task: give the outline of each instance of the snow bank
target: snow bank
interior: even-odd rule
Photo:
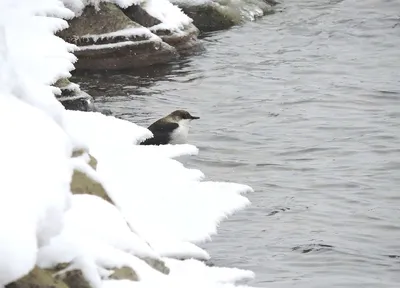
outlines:
[[[36,265],[46,268],[61,263],[71,263],[70,269],[81,269],[93,288],[122,286],[215,287],[233,287],[236,280],[253,277],[252,272],[237,269],[208,267],[196,260],[181,261],[170,259],[171,257],[209,259],[208,253],[195,245],[215,234],[219,222],[237,210],[245,207],[250,202],[241,194],[251,191],[250,187],[238,184],[203,181],[205,176],[198,169],[188,169],[172,158],[184,155],[196,155],[199,149],[191,145],[169,145],[158,147],[134,145],[152,135],[150,131],[133,123],[97,113],[66,111],[53,95],[55,88],[50,86],[58,78],[68,76],[76,59],[70,52],[73,47],[52,34],[66,25],[66,21],[54,17],[70,17],[74,15],[62,6],[62,2],[55,0],[36,0],[34,6],[30,0],[2,0],[0,4],[0,131],[2,138],[0,149],[0,172],[3,176],[0,180],[0,287],[25,275]],[[88,195],[71,195],[70,182],[74,169],[82,171],[103,184],[116,206],[96,196]],[[140,282],[108,280],[111,270],[123,266],[131,267],[139,276]],[[89,167],[86,155],[71,159],[72,152],[78,148],[85,148],[98,160],[97,171]],[[141,259],[145,257],[163,261],[170,267],[171,275],[166,275],[154,269]]]
[[[0,91],[0,134],[2,139],[0,153],[0,172],[1,176],[0,204],[0,286],[23,276],[31,270],[35,264],[37,248],[47,243],[51,237],[61,231],[64,211],[69,207],[70,194],[69,185],[72,174],[72,166],[70,162],[71,146],[66,134],[62,130],[51,118],[38,109],[21,101],[12,95]],[[0,83],[1,88],[4,83]]]
[[[37,249],[48,243],[51,238],[62,230],[64,212],[68,209],[71,195],[69,185],[74,166],[70,159],[73,144],[62,128],[64,108],[54,97],[52,88],[48,85],[58,77],[68,75],[75,57],[69,53],[70,46],[52,34],[62,27],[66,27],[66,22],[60,19],[34,15],[56,14],[63,17],[72,16],[71,12],[66,9],[56,1],[45,1],[33,4],[28,1],[1,0],[0,5],[0,134],[2,138],[0,149],[0,172],[2,176],[0,182],[0,287],[23,276],[35,266]]]
[[[196,243],[209,239],[211,235],[215,234],[218,223],[232,213],[248,205],[250,201],[240,194],[252,191],[250,187],[233,183],[201,182],[204,177],[203,173],[196,169],[187,169],[179,162],[170,157],[194,154],[198,152],[197,148],[191,145],[139,146],[132,144],[151,136],[149,131],[132,123],[94,112],[66,111],[68,129],[75,131],[81,131],[80,139],[85,139],[85,143],[90,149],[90,153],[98,160],[97,169],[104,186],[112,199],[121,210],[132,227],[150,243],[155,250],[164,256],[195,257],[206,259],[208,254],[188,242]],[[82,123],[89,126],[83,128]],[[176,247],[183,247],[181,251]],[[147,219],[139,222],[138,219]]]

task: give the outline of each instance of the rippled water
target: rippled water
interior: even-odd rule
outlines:
[[[250,269],[256,272],[256,278],[249,284],[264,287],[400,287],[400,0],[354,0],[336,1],[320,0],[286,0],[278,13],[240,27],[207,35],[203,40],[207,50],[203,53],[157,69],[136,73],[79,76],[78,82],[96,98],[98,105],[109,108],[122,117],[145,125],[177,108],[185,108],[202,119],[192,125],[190,141],[201,149],[199,156],[191,158],[186,165],[199,167],[210,179],[231,180],[251,185],[255,190],[249,197],[253,205],[224,222],[213,242],[203,245],[212,255],[214,264]]]

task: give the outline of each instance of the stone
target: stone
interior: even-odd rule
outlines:
[[[75,110],[89,112],[99,112],[105,115],[112,115],[111,111],[107,109],[100,109],[95,106],[93,102],[93,97],[88,94],[80,89],[79,86],[74,83],[70,82],[67,78],[61,78],[52,85],[61,89],[61,95],[56,95],[56,97],[67,110]]]
[[[53,277],[51,272],[46,270],[35,267],[29,274],[16,281],[5,286],[7,288],[69,288],[65,282],[59,279]],[[69,287],[75,287],[74,285]]]
[[[208,32],[227,29],[236,25],[243,24],[244,22],[254,20],[254,18],[260,17],[268,14],[273,13],[272,7],[268,2],[274,0],[245,0],[241,1],[231,0],[226,0],[212,1],[196,5],[189,2],[182,2],[178,0],[172,2],[180,7],[185,14],[192,18],[195,26],[203,32]]]
[[[149,66],[160,63],[165,63],[177,58],[178,54],[175,48],[169,45],[145,29],[140,30],[143,26],[133,21],[123,13],[121,9],[115,5],[110,3],[99,3],[99,10],[92,6],[86,6],[81,16],[72,19],[69,22],[70,27],[59,32],[58,35],[65,40],[78,46],[80,49],[74,52],[78,59],[74,66],[81,70],[119,70]],[[139,28],[136,32],[142,33],[129,34],[126,29],[132,28]]]
[[[148,41],[134,43],[134,42],[119,46],[112,47],[94,48],[96,50],[83,50],[76,54],[80,60],[75,65],[77,69],[92,70],[122,70],[150,66],[156,64],[166,63],[179,57],[176,49],[164,42],[148,40]]]
[[[110,275],[110,279],[119,280],[121,280],[126,279],[124,280],[138,281],[139,279],[136,273],[132,268],[128,267],[122,267],[114,270],[114,272]]]
[[[113,201],[111,199],[108,195],[102,184],[92,179],[85,174],[75,169],[74,171],[70,185],[72,194],[85,194],[94,195],[99,197],[105,200],[114,205]],[[89,154],[90,158],[89,165],[94,169],[96,169],[97,161],[94,157]],[[74,151],[72,157],[77,157],[83,154],[83,150]]]
[[[144,261],[150,266],[154,269],[164,274],[168,275],[170,271],[169,266],[168,268],[162,260],[154,259],[146,257],[142,258],[140,258]]]
[[[172,46],[182,55],[188,54],[188,53],[197,51],[205,49],[204,47],[198,39],[199,32],[200,32],[198,28],[192,24],[190,24],[184,28],[184,30],[178,33],[167,30],[155,30],[150,28],[151,31],[161,37],[162,40]]]
[[[123,10],[123,11],[130,19],[149,29],[153,33],[160,37],[164,42],[174,47],[181,54],[185,54],[203,49],[200,41],[198,41],[197,37],[199,33],[199,29],[192,24],[189,25],[183,28],[182,31],[173,31],[166,29],[161,29],[154,27],[162,23],[159,19],[155,18],[139,5],[133,5]]]
[[[122,10],[124,13],[126,15],[132,20],[145,27],[151,27],[162,23],[160,20],[152,16],[145,10],[139,5],[137,5],[133,4],[127,8]]]
[[[83,274],[81,270],[76,269],[67,271],[61,271],[67,268],[68,264],[61,263],[54,268],[56,269],[47,270],[51,272],[54,278],[65,283],[66,283],[67,287],[72,288],[92,288],[90,284],[86,279]]]

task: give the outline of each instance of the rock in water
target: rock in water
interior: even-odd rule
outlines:
[[[176,0],[172,0],[172,2],[181,8],[183,12],[193,19],[194,25],[202,31],[205,32],[227,29],[235,25],[241,24],[247,21],[252,21],[267,14],[273,13],[272,5],[271,4],[273,0],[226,0],[208,1],[198,4],[195,2]]]
[[[98,109],[93,102],[93,98],[87,93],[81,90],[77,84],[70,82],[67,78],[62,78],[52,85],[61,89],[61,95],[56,95],[56,97],[67,110],[75,110],[89,112],[99,112],[105,115],[110,115],[112,111],[108,110]]]
[[[86,6],[81,16],[74,18],[69,21],[69,28],[58,33],[59,36],[68,42],[75,44],[80,48],[75,54],[78,60],[75,66],[78,69],[91,70],[116,70],[147,66],[159,63],[165,63],[179,56],[175,48],[166,43],[139,24],[133,21],[123,13],[121,9],[115,5],[110,3],[99,3],[99,12],[92,6]]]
[[[156,18],[151,15],[143,8],[139,5],[133,5],[125,9],[122,10],[129,18],[143,26],[149,28],[151,32],[155,34],[160,37],[163,41],[176,48],[180,54],[185,54],[203,49],[202,43],[198,41],[197,37],[199,33],[199,29],[192,24],[189,24],[183,27],[183,29],[178,31],[173,31],[168,29],[164,29],[157,26],[163,22]]]

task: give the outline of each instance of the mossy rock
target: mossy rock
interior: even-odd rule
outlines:
[[[67,284],[63,281],[61,279],[57,279],[53,277],[51,271],[46,270],[35,267],[29,274],[18,280],[5,286],[7,288],[69,288]],[[75,288],[75,286],[70,286],[71,288],[73,287]]]
[[[74,171],[71,183],[70,184],[72,194],[84,194],[95,195],[105,200],[114,205],[113,201],[110,198],[101,183],[99,183],[88,177],[86,174],[76,170]],[[94,157],[89,154],[90,158],[89,165],[95,170],[97,166],[97,161]],[[76,157],[82,155],[83,151],[79,149],[78,151],[74,151],[72,157]]]
[[[122,267],[114,270],[114,273],[110,275],[110,278],[116,280],[121,280],[125,279],[126,280],[137,281],[139,280],[138,276],[134,270],[132,268],[128,267]]]

